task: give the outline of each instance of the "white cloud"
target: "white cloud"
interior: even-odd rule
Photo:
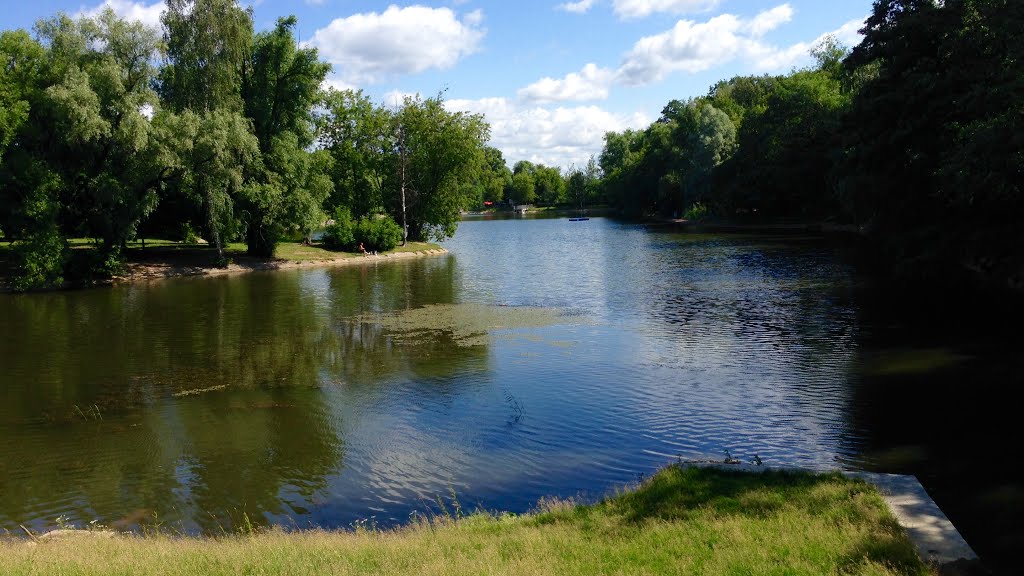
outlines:
[[[718,5],[721,0],[613,0],[613,7],[616,14],[625,19],[631,19],[642,18],[655,13],[682,14],[704,12],[712,9]]]
[[[864,19],[856,19],[846,23],[836,30],[823,34],[809,42],[801,42],[782,49],[760,46],[761,51],[750,53],[755,67],[758,71],[775,71],[786,70],[804,64],[810,64],[812,59],[809,52],[827,37],[831,36],[849,49],[861,42],[862,37],[857,30],[863,27]]]
[[[518,96],[525,101],[536,103],[541,103],[565,101],[577,101],[602,100],[608,97],[609,87],[615,76],[613,71],[605,68],[601,68],[592,63],[587,63],[579,73],[570,73],[562,79],[557,79],[546,77],[518,91]]]
[[[421,94],[414,92],[407,92],[399,90],[392,90],[384,93],[382,100],[384,107],[397,109],[402,106],[403,103],[406,98],[414,98],[421,97]]]
[[[129,0],[105,0],[102,4],[88,9],[83,8],[75,15],[79,17],[83,16],[92,18],[98,16],[105,8],[110,8],[121,18],[127,20],[138,21],[148,26],[157,28],[161,27],[160,16],[166,9],[166,5],[162,0],[148,4],[144,2],[136,2]]]
[[[477,27],[483,22],[484,16],[482,9],[478,9],[469,13],[464,17],[463,22],[468,26]]]
[[[580,0],[576,2],[568,2],[557,6],[558,9],[571,13],[582,14],[588,12],[593,6],[596,0]]]
[[[694,73],[706,70],[736,58],[745,50],[745,45],[754,41],[740,35],[744,24],[735,15],[723,14],[703,23],[680,19],[670,31],[640,39],[626,56],[619,70],[619,80],[626,85],[640,85],[647,84],[663,79],[669,72],[680,71]]]
[[[331,62],[345,81],[374,83],[399,74],[418,73],[432,68],[443,69],[451,68],[462,58],[477,51],[486,31],[480,27],[484,14],[479,10],[467,13],[461,22],[450,8],[430,8],[422,6],[399,7],[391,4],[383,13],[362,13],[334,20],[326,27],[316,31],[309,44],[318,48],[322,57]]]
[[[321,84],[321,89],[324,90],[333,89],[338,91],[353,90],[359,89],[356,85],[348,83],[342,80],[333,78],[326,78]]]
[[[866,18],[856,19],[849,21],[836,30],[830,33],[833,36],[842,44],[850,48],[859,44],[863,39],[863,35],[859,32],[864,26]],[[823,36],[818,40],[822,39],[829,34]]]
[[[671,30],[655,35],[641,38],[625,56],[617,74],[617,81],[622,84],[635,86],[657,82],[672,72],[698,73],[740,58],[759,71],[780,71],[792,66],[806,57],[810,49],[820,38],[811,43],[798,43],[783,49],[767,43],[762,39],[765,34],[792,20],[794,12],[790,4],[782,4],[746,20],[730,14],[723,14],[702,22],[679,20]],[[856,25],[849,23],[835,33],[845,42],[849,37],[849,28]]]
[[[753,36],[759,37],[785,23],[791,21],[794,11],[789,4],[784,4],[760,13],[746,26]]]
[[[626,114],[615,114],[596,106],[558,107],[552,109],[539,106],[522,105],[516,101],[503,98],[487,98],[476,100],[450,100],[446,102],[447,109],[484,114],[491,127],[491,145],[501,150],[508,163],[524,160],[565,168],[574,164],[583,166],[591,155],[599,154],[603,146],[603,137],[606,132],[645,127],[652,121],[642,113]]]

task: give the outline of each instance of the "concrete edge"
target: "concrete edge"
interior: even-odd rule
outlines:
[[[911,540],[923,561],[939,568],[940,573],[947,573],[946,567],[957,567],[980,562],[977,555],[930,496],[915,476],[838,470],[819,471],[795,467],[757,466],[743,463],[731,464],[716,462],[683,462],[683,466],[706,467],[729,471],[753,472],[780,471],[816,473],[841,472],[845,477],[860,479],[876,487],[895,518]],[[959,572],[958,568],[950,572]]]

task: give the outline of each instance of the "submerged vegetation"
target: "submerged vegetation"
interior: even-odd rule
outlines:
[[[358,321],[379,325],[400,339],[415,338],[419,335],[441,332],[450,335],[453,342],[461,346],[471,346],[485,344],[489,341],[489,333],[494,330],[507,330],[542,327],[568,321],[569,317],[554,309],[535,307],[503,306],[463,303],[459,304],[437,304],[403,310],[399,312],[360,317]],[[579,318],[573,317],[572,322],[579,322]]]
[[[748,473],[671,465],[637,487],[588,506],[562,500],[542,501],[534,513],[519,515],[480,512],[463,517],[458,506],[427,519],[417,515],[409,526],[393,530],[379,530],[359,522],[354,531],[251,531],[210,540],[158,534],[143,536],[109,536],[86,533],[43,538],[37,543],[0,541],[0,571],[11,576],[52,573],[94,574],[139,573],[162,575],[185,574],[411,574],[599,574],[628,573],[745,574],[778,573],[801,575],[839,574],[924,575],[929,572],[875,490],[863,482],[834,475],[787,472]]]

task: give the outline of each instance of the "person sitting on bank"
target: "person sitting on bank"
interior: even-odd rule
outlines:
[[[359,244],[359,249],[361,253],[365,256],[369,255],[361,241]]]

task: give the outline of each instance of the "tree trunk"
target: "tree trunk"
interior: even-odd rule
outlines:
[[[210,238],[217,251],[218,266],[224,261],[224,252],[220,237],[214,210],[213,196],[210,190],[206,189],[204,196],[206,201],[207,222],[210,234]]]
[[[275,244],[268,233],[262,225],[251,224],[248,230],[247,237],[247,255],[262,258],[271,258],[273,255]]]
[[[406,210],[406,159],[405,136],[404,127],[399,125],[400,183],[401,210],[402,216],[402,247],[406,246],[408,237],[408,228]]]

